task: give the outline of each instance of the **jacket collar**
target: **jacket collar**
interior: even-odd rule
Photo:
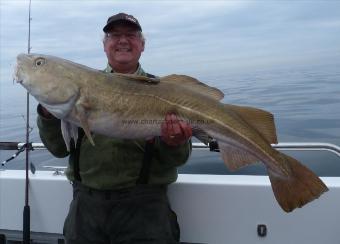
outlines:
[[[136,75],[140,75],[144,76],[146,75],[145,71],[144,71],[139,63],[138,64],[137,70],[132,74]],[[112,67],[111,67],[109,63],[108,63],[106,68],[104,70],[105,72],[110,73],[115,73],[115,72]]]

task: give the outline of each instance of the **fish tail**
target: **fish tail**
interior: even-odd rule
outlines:
[[[285,212],[290,212],[296,208],[301,207],[311,201],[317,198],[322,194],[328,190],[327,186],[321,181],[321,179],[310,170],[295,159],[287,155],[280,153],[280,157],[289,168],[290,172],[287,177],[282,177],[282,175],[279,175],[268,168],[268,172],[274,194],[279,204]]]

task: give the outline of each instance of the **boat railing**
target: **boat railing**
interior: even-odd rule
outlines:
[[[315,142],[284,142],[276,144],[271,144],[272,147],[279,150],[296,151],[328,151],[333,153],[339,157],[340,157],[340,147],[336,145],[331,143]],[[193,143],[193,148],[206,149],[210,149],[210,151],[219,151],[218,146],[218,145],[213,144],[209,143],[209,145],[205,145],[204,143]]]
[[[340,157],[340,147],[336,145],[331,143],[315,142],[282,142],[277,144],[272,144],[272,147],[279,150],[289,150],[296,151],[300,150],[305,151],[327,151],[331,152]],[[19,142],[0,142],[0,150],[19,150],[25,147],[25,143]],[[203,144],[205,143],[194,142],[192,145],[194,149],[208,149],[211,151],[219,151],[217,142],[212,142],[207,145]],[[33,150],[42,150],[46,149],[43,143],[31,143],[30,148]]]

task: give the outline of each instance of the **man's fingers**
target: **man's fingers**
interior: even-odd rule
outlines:
[[[180,127],[182,132],[187,140],[188,139],[192,136],[192,130],[191,126],[186,123],[182,121],[180,121],[179,124]]]
[[[185,122],[179,120],[176,115],[172,113],[168,113],[165,117],[165,121],[161,124],[161,128],[162,138],[167,144],[172,145],[179,145],[183,143],[189,139],[192,135],[192,130],[190,125],[189,125]]]
[[[162,124],[162,127],[163,133],[169,135],[170,138],[178,135],[182,133],[182,131],[180,127],[179,122],[176,115],[174,114],[167,114],[165,119],[165,123]]]
[[[180,124],[177,120],[176,122],[174,122],[170,125],[172,125],[172,131],[171,135],[178,136],[182,134],[182,132]]]
[[[163,136],[166,132],[167,130],[168,125],[167,127],[167,122],[165,121],[161,123],[161,131]]]

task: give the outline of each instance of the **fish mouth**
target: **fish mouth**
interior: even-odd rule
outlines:
[[[24,76],[25,78],[24,71],[26,69],[24,69],[26,65],[25,65],[26,63],[31,61],[30,57],[26,54],[21,53],[21,54],[18,55],[16,59],[16,63],[14,68],[13,77],[13,84],[15,80],[18,83],[23,84],[24,82]]]
[[[16,64],[14,68],[13,77],[13,83],[16,82],[21,84],[23,83],[23,79],[20,77],[19,72],[20,74],[20,69],[18,64]]]
[[[29,82],[30,84],[30,73],[32,72],[29,72],[32,67],[32,64],[34,68],[35,63],[34,61],[38,58],[36,57],[41,57],[41,55],[35,54],[29,54],[21,53],[17,55],[16,60],[16,64],[14,68],[13,77],[13,84],[15,80],[16,82],[21,84],[22,85],[28,85]]]

